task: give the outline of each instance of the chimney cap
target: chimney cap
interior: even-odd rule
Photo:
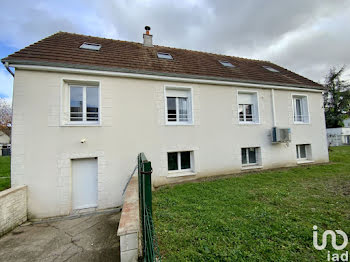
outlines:
[[[152,29],[149,27],[151,26],[145,26],[145,30],[147,30],[147,31]]]

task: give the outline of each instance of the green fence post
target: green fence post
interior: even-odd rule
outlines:
[[[147,208],[150,213],[151,216],[152,214],[152,185],[151,178],[152,170],[151,163],[152,162],[148,161],[143,164],[144,169],[143,175],[144,179],[144,187],[145,193],[144,191],[145,201],[145,208]]]

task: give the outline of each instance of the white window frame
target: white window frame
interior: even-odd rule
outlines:
[[[350,143],[350,135],[344,135],[344,144],[349,145]]]
[[[236,97],[238,98],[236,99],[237,105],[238,124],[249,125],[260,124],[260,112],[259,97],[259,93],[258,91],[242,90],[237,90]],[[245,121],[247,120],[242,121],[240,120],[239,109],[240,103],[239,99],[239,95],[240,93],[243,94],[249,94],[254,95],[256,96],[257,104],[257,105],[252,104],[253,121]],[[244,112],[244,117],[246,113]]]
[[[259,166],[260,165],[259,161],[260,157],[259,154],[261,149],[259,148],[261,147],[241,147],[241,151],[240,153],[241,157],[241,161],[242,167],[257,166]],[[249,150],[250,148],[254,148],[255,150],[255,156],[256,162],[254,163],[249,163]],[[245,152],[246,156],[247,162],[246,164],[243,164],[242,153],[241,154],[243,148],[244,150],[245,148],[246,154]]]
[[[312,158],[311,160],[311,144],[296,144],[296,158],[297,162],[311,162]],[[300,149],[301,146],[305,146],[305,158],[301,158]]]
[[[310,124],[311,122],[310,112],[309,107],[309,102],[308,95],[304,94],[292,94],[292,100],[293,120],[294,124]],[[297,113],[296,106],[296,99],[301,99],[302,107],[301,109],[302,113],[302,118],[307,118],[300,121],[298,121],[296,117],[296,111]],[[307,116],[304,111],[305,111],[305,107],[307,110]],[[306,102],[306,107],[305,105]]]
[[[234,68],[235,66],[230,62],[226,60],[219,60],[220,64],[225,67]]]
[[[173,56],[169,53],[159,52],[157,52],[157,57],[158,59],[173,60]]]
[[[177,159],[178,169],[176,170],[170,170],[168,169],[168,173],[170,174],[174,173],[178,173],[185,172],[183,173],[192,172],[190,173],[194,172],[194,168],[193,164],[194,160],[193,161],[194,155],[193,157],[194,151],[189,150],[185,150],[183,151],[171,151],[167,152],[167,165],[168,163],[168,153],[177,153]],[[181,169],[181,152],[190,152],[190,168],[186,169]],[[168,168],[170,167],[166,167]]]
[[[89,80],[82,78],[61,78],[60,107],[60,126],[102,126],[102,116],[101,81],[97,80],[89,79]],[[70,86],[89,87],[98,87],[98,104],[99,108],[98,117],[98,121],[71,121],[70,118],[70,91],[71,93]],[[87,112],[86,111],[86,99],[86,87],[83,93],[83,100],[84,100],[84,94],[85,92],[85,102],[83,101],[83,111]],[[84,112],[83,115],[84,118]],[[86,118],[86,113],[85,116]]]
[[[166,125],[192,125],[194,124],[193,97],[193,87],[181,86],[166,85],[165,87],[164,85],[164,94],[165,114],[165,121]],[[178,99],[176,99],[176,109],[177,107],[176,113],[177,111],[176,121],[168,121],[168,116],[167,95],[167,90],[182,91],[188,92],[189,95],[187,96],[188,98],[188,121],[178,121],[179,117],[178,116],[179,112],[178,107]]]
[[[83,49],[95,51],[99,51],[101,48],[101,44],[93,43],[84,42],[80,47],[80,49]]]

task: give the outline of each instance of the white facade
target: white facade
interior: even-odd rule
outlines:
[[[9,148],[10,146],[11,139],[10,138],[8,135],[1,131],[0,132],[0,156],[2,156],[2,149],[5,148]]]
[[[350,129],[350,118],[348,118],[343,121],[344,125],[344,127],[349,127]]]
[[[153,173],[152,177],[154,186],[207,176],[227,174],[249,169],[283,167],[308,162],[322,163],[328,161],[328,155],[322,95],[321,91],[274,86],[273,90],[266,85],[230,84],[225,85],[207,81],[183,80],[172,78],[145,79],[141,76],[133,77],[81,72],[69,73],[67,68],[65,72],[45,71],[16,68],[13,99],[12,186],[24,184],[28,186],[28,205],[29,217],[46,217],[70,214],[73,210],[72,160],[86,158],[97,159],[97,209],[119,206],[123,203],[122,191],[136,164],[137,153],[144,152],[148,159],[152,161]],[[69,118],[69,85],[88,86],[97,86],[99,91],[99,121],[95,123],[70,123]],[[291,129],[291,142],[287,144],[271,144],[271,130],[273,126]],[[167,110],[168,105],[177,109],[175,116],[187,108],[186,121],[169,121]],[[295,118],[295,98],[301,98],[303,105],[298,108],[308,118]],[[171,156],[174,160],[172,170],[168,170],[168,160]],[[240,102],[239,94],[253,94],[253,96],[242,96],[244,101]],[[178,93],[182,99],[166,99],[167,96],[176,98]],[[239,114],[240,108],[244,108],[246,114]],[[249,100],[254,113],[250,114]]]
[[[335,146],[350,145],[350,127],[342,127],[338,128],[327,128],[327,137],[329,145],[330,146]]]

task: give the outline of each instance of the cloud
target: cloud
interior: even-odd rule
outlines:
[[[350,44],[350,34],[348,25],[350,21],[350,1],[341,0],[335,1],[302,0],[286,1],[271,0],[267,1],[241,1],[223,0],[219,1],[201,0],[180,1],[130,0],[99,0],[71,1],[67,0],[27,1],[7,1],[1,4],[3,12],[2,20],[0,24],[0,44],[17,48],[21,48],[58,31],[65,31],[125,40],[141,42],[145,24],[151,26],[155,44],[219,53],[250,58],[269,60],[316,81],[321,81],[330,67],[345,64],[350,64],[350,54],[347,49]]]
[[[103,18],[104,23],[117,31],[120,38],[128,40],[141,41],[144,25],[151,25],[155,44],[213,52],[258,59],[270,60],[316,81],[321,81],[330,67],[350,62],[348,55],[344,55],[350,43],[350,36],[348,27],[350,7],[349,1],[331,1],[321,2],[316,0],[274,1],[191,1],[187,2],[171,1],[125,1],[111,2],[107,0],[102,0],[98,2],[89,1],[91,7],[95,9],[97,17]],[[332,51],[328,47],[332,45]]]

